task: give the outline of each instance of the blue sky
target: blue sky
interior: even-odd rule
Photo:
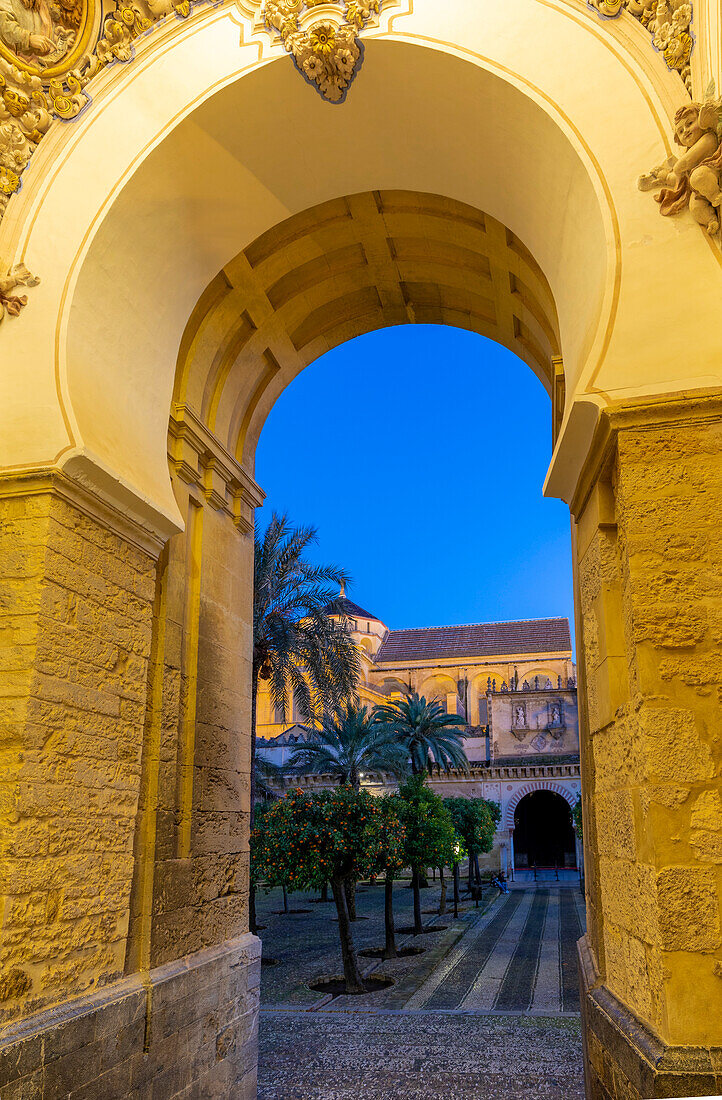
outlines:
[[[475,334],[440,326],[407,326],[379,331],[351,341],[316,361],[283,393],[268,417],[257,449],[256,476],[268,499],[256,518],[264,526],[272,510],[287,511],[294,522],[317,526],[319,538],[313,557],[345,566],[354,579],[348,594],[391,628],[505,620],[573,614],[569,514],[563,502],[543,498],[542,487],[551,452],[550,400],[531,370],[506,349]]]

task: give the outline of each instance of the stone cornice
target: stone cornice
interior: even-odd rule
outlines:
[[[669,395],[632,398],[628,401],[614,403],[601,410],[590,448],[570,507],[573,515],[578,519],[595,484],[607,475],[613,463],[619,432],[629,430],[642,431],[675,426],[681,422],[694,423],[711,423],[722,419],[722,392],[719,388],[688,392],[680,391]]]
[[[212,507],[227,514],[241,533],[249,533],[253,527],[253,510],[262,505],[265,495],[254,480],[187,405],[173,404],[169,424],[168,454],[172,472],[187,484],[198,489]]]
[[[576,763],[536,765],[530,764],[495,766],[472,766],[467,773],[460,769],[451,769],[447,772],[430,776],[430,783],[446,782],[467,783],[517,781],[528,781],[538,779],[581,779],[580,763]],[[290,789],[294,787],[325,787],[338,785],[338,777],[330,774],[321,775],[302,775],[283,778],[281,789]],[[367,786],[376,786],[392,788],[398,785],[389,777],[369,773]]]
[[[57,496],[114,534],[120,536],[130,544],[157,558],[166,540],[164,534],[152,529],[127,511],[122,511],[90,488],[56,470],[46,470],[6,476],[0,474],[0,499],[19,498],[46,495]]]

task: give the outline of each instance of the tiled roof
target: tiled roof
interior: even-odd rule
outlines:
[[[376,662],[398,665],[405,662],[435,658],[458,658],[567,651],[571,649],[569,621],[564,618],[546,619],[411,629],[391,631],[377,653]]]
[[[340,615],[344,615],[350,618],[362,618],[380,622],[376,616],[362,608],[344,596],[338,596],[325,609],[327,614],[331,615],[335,614]]]

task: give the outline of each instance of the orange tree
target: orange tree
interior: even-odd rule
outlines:
[[[256,807],[255,824],[250,839],[250,885],[253,892],[263,879],[265,872],[266,847],[264,837],[266,812],[271,803],[261,803]]]
[[[575,804],[572,808],[572,818],[575,830],[580,840],[581,840],[583,835],[582,831],[583,827],[582,816],[582,799],[580,794]]]
[[[379,797],[376,803],[382,814],[381,840],[376,869],[385,875],[385,944],[383,954],[384,959],[397,958],[393,904],[393,886],[395,877],[406,864],[405,847],[406,831],[401,819],[401,812],[397,795]]]
[[[405,828],[405,864],[411,866],[414,910],[414,935],[424,932],[421,917],[420,886],[421,875],[428,866],[441,867],[454,864],[457,838],[451,817],[444,805],[443,800],[426,785],[426,776],[422,773],[411,777],[399,790],[398,799],[401,820]]]
[[[469,884],[471,888],[473,874],[475,869],[477,884],[480,880],[478,854],[488,852],[492,849],[498,823],[501,817],[501,810],[498,803],[479,798],[474,799],[459,797],[444,799],[444,804],[450,815],[457,833],[462,839],[469,856]]]
[[[394,824],[375,799],[365,791],[356,792],[348,785],[330,791],[312,792],[293,790],[266,810],[261,829],[254,829],[252,841],[257,877],[262,876],[269,885],[285,885],[292,890],[320,888],[324,882],[330,881],[337,910],[346,992],[352,994],[365,992],[352,934],[344,887],[347,882],[362,879],[383,866],[405,861],[402,854],[403,834],[399,824]]]

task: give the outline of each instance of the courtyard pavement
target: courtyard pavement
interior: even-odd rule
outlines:
[[[293,895],[290,907],[309,911],[280,916],[280,891],[258,898],[258,911],[265,956],[279,961],[263,968],[258,1100],[437,1100],[455,1100],[583,1098],[583,1089],[575,943],[584,930],[583,900],[577,887],[548,885],[513,890],[506,898],[490,890],[478,909],[466,898],[458,919],[435,916],[439,894],[437,883],[421,895],[430,932],[420,937],[398,935],[399,946],[423,946],[424,954],[387,963],[362,957],[363,971],[395,979],[390,989],[360,997],[324,997],[308,988],[308,981],[341,973],[335,906],[312,901],[308,895]],[[360,886],[354,936],[360,951],[383,945],[383,888]],[[411,891],[400,884],[394,893],[397,928],[411,923]]]

